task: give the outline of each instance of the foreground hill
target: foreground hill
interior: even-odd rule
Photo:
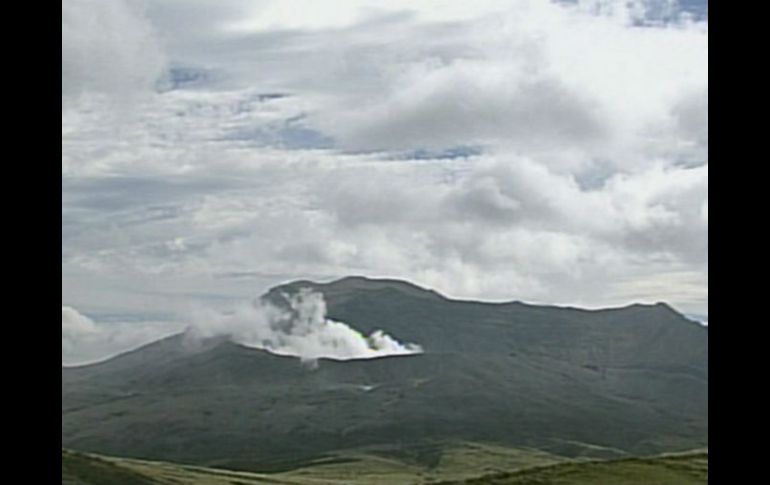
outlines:
[[[631,458],[603,461],[567,463],[493,474],[467,480],[438,482],[442,485],[588,485],[604,484],[623,485],[704,485],[708,482],[708,452],[694,452],[690,453],[643,458]]]
[[[284,296],[308,287],[324,293],[331,318],[348,323],[366,334],[379,328],[403,341],[419,343],[425,354],[340,362],[323,359],[312,369],[295,358],[278,356],[219,338],[200,341],[179,334],[96,365],[62,369],[62,445],[68,448],[131,457],[258,471],[280,471],[301,467],[345,449],[371,447],[381,450],[380,455],[427,468],[440,463],[450,442],[482,442],[520,449],[533,449],[562,458],[588,457],[609,458],[708,447],[708,330],[662,304],[593,311],[512,303],[488,303],[453,300],[402,281],[347,278],[331,283],[296,282],[272,290],[263,297],[280,305]]]
[[[574,461],[545,465],[526,466],[522,469],[484,474],[482,464],[491,457],[521,458],[527,454],[518,450],[479,448],[481,454],[459,453],[447,464],[435,469],[421,469],[396,461],[382,461],[363,454],[340,457],[337,464],[319,464],[290,472],[269,475],[181,465],[165,462],[155,462],[79,453],[68,450],[62,450],[62,465],[63,485],[170,485],[183,483],[189,485],[246,485],[271,483],[290,485],[395,484],[496,485],[592,485],[600,483],[611,483],[615,485],[701,485],[707,483],[708,467],[708,452],[694,452],[645,458],[633,458],[603,461]],[[503,460],[496,462],[497,470],[505,470],[514,465]],[[444,481],[451,476],[464,478],[460,480]]]

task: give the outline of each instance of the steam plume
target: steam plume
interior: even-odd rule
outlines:
[[[328,319],[325,300],[322,294],[305,288],[293,295],[283,294],[283,305],[262,301],[249,306],[245,305],[228,314],[216,314],[207,311],[195,317],[191,332],[200,336],[227,335],[240,344],[266,350],[279,355],[297,356],[305,360],[324,358],[346,360],[421,353],[423,349],[417,344],[400,342],[379,329],[367,336],[345,323]]]

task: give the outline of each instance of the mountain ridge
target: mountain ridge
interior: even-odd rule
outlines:
[[[612,311],[633,308],[665,309],[678,315],[684,315],[667,302],[661,301],[653,303],[646,303],[634,302],[623,305],[594,308],[588,308],[572,305],[565,305],[533,303],[517,300],[492,301],[475,298],[459,298],[447,296],[436,290],[394,277],[371,277],[360,275],[351,275],[325,282],[319,282],[303,279],[281,283],[268,290],[267,294],[287,289],[294,290],[300,287],[305,287],[316,290],[339,291],[340,287],[347,289],[354,287],[371,291],[386,288],[400,288],[410,294],[423,294],[449,301],[461,303],[480,303],[490,305],[519,305],[533,307],[572,310],[588,312],[597,312]],[[362,288],[367,284],[369,288]]]
[[[538,310],[552,310],[585,314],[595,314],[639,311],[651,314],[674,315],[683,322],[697,324],[663,301],[651,304],[641,303],[632,303],[624,306],[592,309],[568,306],[531,304],[519,301],[494,302],[479,300],[449,298],[432,289],[428,289],[407,281],[393,278],[374,278],[362,276],[348,276],[324,283],[320,283],[309,280],[297,280],[275,286],[260,297],[261,300],[270,302],[275,300],[276,295],[280,295],[288,290],[290,294],[296,292],[301,288],[306,288],[323,293],[325,297],[339,298],[340,287],[349,292],[351,287],[358,290],[371,291],[380,291],[384,289],[404,288],[408,289],[405,294],[410,295],[423,294],[444,302],[463,305],[482,305],[492,307],[516,306]],[[224,335],[203,339],[196,338],[190,334],[189,329],[126,351],[106,359],[91,363],[61,366],[65,369],[76,369],[97,366],[120,357],[133,354],[145,347],[156,348],[156,344],[161,344],[166,341],[171,342],[182,338],[192,347],[210,345],[218,339],[229,339]]]
[[[192,464],[225,466],[254,471],[287,469],[319,459],[341,448],[377,445],[397,450],[427,441],[465,440],[531,448],[566,457],[578,455],[608,457],[606,453],[643,454],[683,450],[708,446],[708,330],[659,304],[595,312],[532,306],[486,304],[428,296],[392,282],[370,284],[360,279],[349,279],[341,284],[314,287],[325,295],[329,318],[346,323],[365,334],[380,329],[400,340],[422,345],[423,354],[343,361],[320,358],[314,368],[297,359],[234,343],[222,337],[192,345],[185,334],[169,337],[95,365],[62,369],[62,447],[87,451]],[[278,287],[270,294],[277,299],[286,288]],[[287,289],[298,291],[305,281]]]

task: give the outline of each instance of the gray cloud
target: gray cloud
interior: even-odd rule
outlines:
[[[125,96],[153,89],[165,66],[165,58],[161,45],[149,20],[145,17],[140,2],[129,0],[99,1],[95,0],[73,0],[62,3],[62,93],[63,99],[89,92],[96,92],[116,96]]]
[[[63,303],[88,314],[148,312],[186,316],[190,305],[226,306],[288,279],[365,274],[406,278],[453,296],[596,306],[665,300],[690,313],[707,313],[708,234],[708,131],[707,24],[674,21],[640,28],[621,16],[586,14],[585,4],[565,7],[547,2],[483,2],[436,11],[399,3],[377,11],[368,2],[350,0],[338,14],[282,16],[280,2],[220,2],[207,20],[204,1],[183,10],[189,22],[173,23],[181,2],[148,2],[147,16],[121,2],[64,20],[74,26],[98,15],[111,17],[121,40],[138,34],[154,53],[160,37],[172,62],[218,73],[215,79],[146,94],[117,117],[111,100],[131,90],[111,79],[69,78],[62,118],[62,241]],[[147,82],[159,64],[131,59],[133,47],[108,70],[136,69]],[[94,27],[68,39],[66,50],[88,53],[103,33]],[[442,156],[457,147],[474,147],[464,157]],[[71,13],[88,4],[74,1]],[[73,326],[86,336],[88,325]]]
[[[351,111],[332,118],[325,126],[332,123],[350,127],[350,131],[341,135],[343,142],[355,148],[381,149],[406,148],[439,148],[459,144],[486,144],[501,140],[521,148],[552,148],[556,145],[580,144],[598,140],[606,131],[602,121],[592,113],[590,103],[554,79],[535,79],[517,82],[515,78],[481,65],[459,61],[453,64],[404,83],[403,90],[382,102],[362,110]]]
[[[74,308],[62,305],[62,365],[75,365],[98,361],[180,331],[184,326],[173,322],[136,321],[97,323]]]

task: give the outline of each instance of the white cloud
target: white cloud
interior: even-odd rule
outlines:
[[[62,93],[63,99],[89,92],[93,92],[116,96],[125,96],[152,90],[163,72],[165,58],[158,38],[150,22],[143,14],[141,3],[131,0],[71,0],[62,3]]]
[[[438,148],[459,145],[495,143],[502,140],[520,147],[542,148],[597,141],[607,130],[591,111],[591,102],[556,79],[526,72],[524,68],[500,66],[484,62],[458,60],[449,65],[413,70],[396,81],[392,95],[359,102],[356,110],[340,107],[340,112],[318,114],[318,123],[325,130],[338,136],[347,146],[363,149]]]
[[[132,321],[97,323],[70,306],[62,305],[62,365],[78,365],[98,361],[180,331],[182,326],[172,322]]]
[[[73,308],[66,306],[62,306],[62,347],[63,361],[65,354],[70,354],[74,352],[81,341],[93,339],[99,332],[93,321],[78,312]]]
[[[230,301],[253,296],[279,282],[297,278],[328,279],[353,273],[405,278],[463,298],[512,299],[591,306],[665,300],[688,312],[704,313],[707,302],[708,236],[708,26],[672,17],[667,25],[633,26],[650,2],[625,11],[618,2],[453,2],[451,10],[431,10],[429,3],[374,5],[364,1],[342,3],[333,15],[311,15],[317,3],[290,17],[283,2],[148,2],[146,12],[117,2],[64,21],[79,24],[62,48],[93,59],[101,37],[128,51],[91,74],[76,62],[62,80],[69,109],[62,111],[62,219],[63,299],[91,314],[145,308],[178,315],[196,301],[224,309]],[[135,70],[147,84],[157,71],[158,38],[162,38],[172,64],[203,67],[217,73],[215,80],[150,95],[115,120],[111,100],[130,90],[116,73]],[[412,149],[431,148],[438,154],[452,147],[481,146],[467,157],[408,160]],[[97,15],[111,20],[116,41],[88,22]],[[144,38],[151,62],[130,57],[136,53],[131,35]],[[85,90],[107,92],[107,98],[73,95]]]

